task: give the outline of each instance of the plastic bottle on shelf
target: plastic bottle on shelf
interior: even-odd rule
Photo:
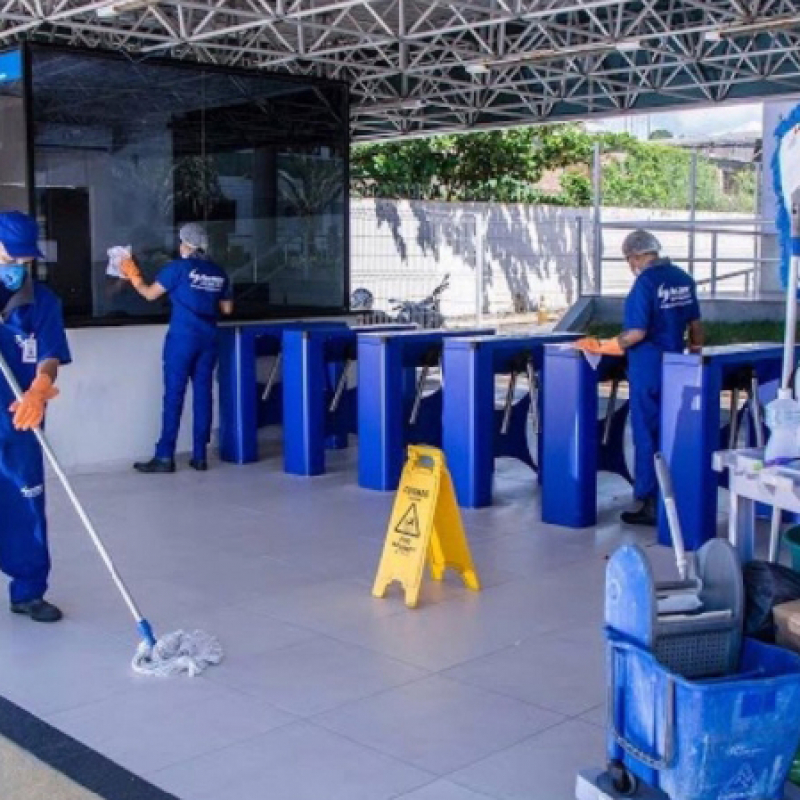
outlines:
[[[765,451],[764,460],[766,466],[786,463],[800,458],[800,403],[793,398],[791,390],[782,388],[778,392],[778,398],[766,406],[765,421],[771,432]]]

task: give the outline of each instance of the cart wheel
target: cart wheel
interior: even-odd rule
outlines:
[[[627,769],[622,762],[616,760],[609,763],[607,769],[609,775],[614,789],[618,794],[624,797],[632,797],[638,792],[639,786],[638,778]]]

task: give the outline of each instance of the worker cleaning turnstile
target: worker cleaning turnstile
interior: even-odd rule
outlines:
[[[800,264],[800,187],[792,195],[792,256],[787,284],[787,307],[780,391],[766,413],[772,436],[765,449],[718,452],[717,462],[731,470],[730,542],[716,537],[716,518],[708,520],[707,540],[694,555],[686,553],[681,517],[667,466],[660,453],[655,463],[680,580],[656,583],[647,555],[637,544],[623,544],[609,559],[606,576],[605,627],[608,672],[607,743],[607,769],[582,771],[577,778],[577,800],[616,800],[635,796],[645,800],[774,800],[785,797],[785,783],[797,751],[800,726],[796,710],[800,701],[800,659],[787,637],[786,648],[770,646],[751,624],[751,608],[768,606],[770,618],[777,600],[742,574],[742,567],[786,571],[785,566],[752,562],[755,500],[774,505],[769,560],[776,560],[781,508],[796,510],[796,464],[800,451],[800,409],[792,397],[791,378],[796,362],[797,283]],[[717,408],[722,369],[689,363],[686,370],[696,372],[694,387],[687,381],[682,389],[693,407],[698,396],[703,372],[713,372],[710,401]],[[672,389],[669,370],[664,370],[664,384]],[[684,436],[697,437],[697,430],[682,431]]]
[[[634,498],[639,502],[639,508],[621,514],[625,524],[655,526],[657,519],[657,481],[652,461],[659,445],[659,434],[662,356],[666,353],[682,352],[685,346],[684,339],[688,327],[690,350],[699,350],[703,343],[703,332],[694,279],[667,258],[660,257],[661,245],[654,235],[644,230],[635,230],[625,238],[621,249],[636,279],[625,303],[624,329],[616,338],[601,340],[585,337],[574,345],[589,354],[628,355],[628,375],[630,387],[630,410],[635,452]]]

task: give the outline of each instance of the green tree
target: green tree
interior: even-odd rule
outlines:
[[[651,141],[664,140],[673,139],[674,136],[672,132],[668,130],[663,128],[659,128],[651,132],[648,138]]]
[[[560,182],[564,203],[566,205],[577,207],[585,207],[590,205],[592,201],[592,189],[590,180],[587,176],[577,171],[567,170],[561,175]]]
[[[442,136],[378,145],[364,145],[353,148],[351,167],[353,195],[452,201],[472,201],[588,205],[591,200],[591,183],[587,176],[596,144],[600,146],[604,157],[603,180],[603,204],[613,206],[672,209],[688,208],[692,153],[655,136],[656,141],[642,142],[627,134],[589,134],[579,125],[567,123],[484,133]],[[755,201],[755,177],[750,173],[733,176],[734,191],[724,192],[721,168],[707,157],[698,158],[696,196],[698,209],[752,212]],[[544,193],[539,184],[546,172],[563,171],[559,178],[560,191],[550,196]]]
[[[603,171],[603,201],[605,205],[648,208],[685,208],[689,197],[690,161],[689,154],[680,149],[666,145],[634,141],[628,144],[623,157],[605,165]]]
[[[351,159],[353,190],[357,194],[453,201],[492,200],[499,196],[509,200],[530,201],[530,190],[541,173],[537,169],[537,155],[533,145],[535,136],[533,129],[519,129],[510,131],[481,133],[469,135],[432,137],[405,142],[354,147]]]

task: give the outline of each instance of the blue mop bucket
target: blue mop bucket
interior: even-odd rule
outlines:
[[[607,656],[609,675],[608,753],[611,761],[620,761],[638,779],[665,792],[673,800],[780,800],[800,739],[800,657],[786,650],[745,639],[738,672],[718,679],[688,680],[668,671],[646,650],[607,628]]]

